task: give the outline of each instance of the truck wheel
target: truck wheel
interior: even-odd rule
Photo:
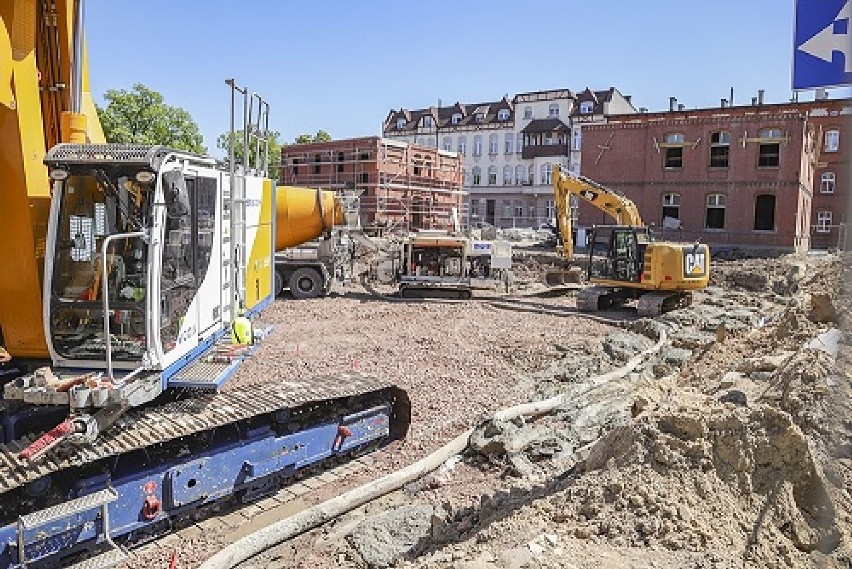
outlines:
[[[282,274],[279,270],[274,270],[274,282],[273,284],[274,288],[273,292],[275,297],[280,296],[283,291],[285,282],[284,276]]]
[[[303,267],[294,271],[290,278],[289,285],[290,291],[294,298],[301,299],[319,297],[322,291],[322,279],[320,274],[314,269]]]

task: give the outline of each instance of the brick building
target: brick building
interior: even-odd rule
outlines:
[[[665,238],[690,241],[698,239],[718,248],[735,247],[803,251],[811,247],[835,244],[844,219],[847,186],[841,118],[847,118],[852,110],[849,100],[826,100],[798,103],[764,104],[758,99],[754,105],[700,109],[676,109],[674,103],[669,111],[609,117],[608,123],[584,126],[582,155],[583,175],[625,193],[636,203],[646,224],[655,224]],[[580,226],[613,222],[597,210],[582,203],[578,214]]]
[[[354,192],[359,198],[361,224],[368,227],[398,227],[402,229],[446,229],[451,227],[456,219],[465,220],[466,195],[462,187],[462,167],[457,154],[430,147],[400,142],[378,137],[365,137],[318,143],[287,145],[282,148],[281,184]]]

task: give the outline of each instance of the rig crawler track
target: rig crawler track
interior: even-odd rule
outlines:
[[[410,422],[410,405],[405,391],[368,375],[345,374],[299,381],[239,388],[216,394],[190,392],[187,398],[131,410],[90,446],[62,445],[29,462],[17,455],[29,442],[29,438],[0,447],[0,567],[39,567],[67,566],[68,558],[108,536],[121,541],[133,541],[147,533],[158,533],[183,516],[190,515],[218,501],[232,499],[251,501],[272,491],[299,470],[386,440],[404,437]],[[115,548],[103,554],[115,555]]]

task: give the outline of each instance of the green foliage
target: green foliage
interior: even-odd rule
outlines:
[[[332,140],[332,138],[327,132],[323,130],[319,130],[315,135],[305,134],[301,134],[295,138],[295,144],[304,144],[316,142],[328,142]]]
[[[280,132],[270,131],[268,141],[268,172],[270,178],[277,179],[280,169],[282,154],[281,149],[283,144],[278,140]],[[242,132],[236,132],[234,138],[234,147],[235,161],[242,164],[244,151]],[[229,133],[223,133],[218,136],[216,144],[218,148],[224,151],[227,157],[230,151],[229,146]],[[249,164],[250,168],[256,167],[256,146],[253,142],[250,149]]]
[[[107,142],[163,145],[202,154],[206,153],[199,127],[188,112],[181,108],[166,105],[161,94],[141,84],[136,83],[130,92],[123,90],[107,90],[104,97],[107,103],[105,108],[98,107],[98,113]]]

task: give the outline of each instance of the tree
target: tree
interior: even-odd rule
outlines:
[[[281,163],[282,153],[281,149],[282,145],[278,140],[280,133],[275,131],[268,132],[268,172],[270,177],[274,179],[278,178]],[[234,146],[235,162],[243,164],[243,141],[242,132],[236,132],[234,138]],[[222,150],[228,155],[230,151],[229,146],[229,133],[223,133],[218,136],[216,144],[218,148]],[[256,143],[252,142],[250,147],[249,164],[250,168],[257,167],[256,160]],[[263,149],[261,146],[261,153]]]
[[[332,140],[332,138],[327,132],[323,130],[319,130],[314,136],[305,133],[301,134],[295,138],[295,144],[304,144],[316,142],[328,142]]]
[[[98,107],[98,114],[103,127],[106,139],[110,142],[161,145],[203,154],[206,150],[199,127],[188,112],[181,108],[166,105],[161,94],[137,82],[130,92],[123,90],[107,90],[104,97],[107,103],[105,108]]]

